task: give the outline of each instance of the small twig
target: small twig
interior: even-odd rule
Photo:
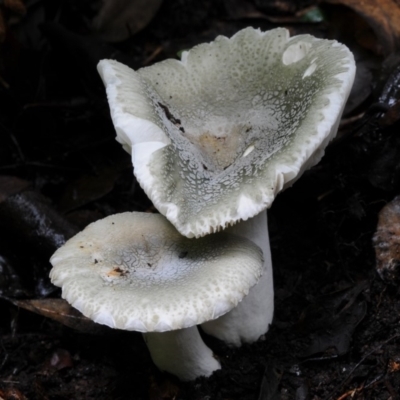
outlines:
[[[364,386],[363,384],[358,388],[352,389],[340,396],[337,400],[343,400],[349,396],[354,397],[354,396],[357,392],[361,392],[363,390]]]
[[[145,66],[149,64],[160,54],[163,49],[163,47],[161,46],[159,46],[144,60],[143,65]]]
[[[2,369],[6,363],[9,357],[9,355],[4,345],[3,340],[0,340],[1,346],[4,351],[5,355],[0,366],[0,370],[2,370]]]
[[[366,389],[380,382],[384,376],[386,374],[381,374],[376,377],[370,382],[368,384],[364,386],[364,389]]]
[[[351,117],[345,118],[343,118],[340,122],[340,128],[350,125],[360,120],[364,117],[365,113],[366,112],[362,112],[358,114]]]

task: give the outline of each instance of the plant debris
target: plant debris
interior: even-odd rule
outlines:
[[[377,262],[377,270],[381,278],[390,284],[398,285],[400,277],[400,198],[398,195],[379,212],[379,220],[377,230],[373,238]]]

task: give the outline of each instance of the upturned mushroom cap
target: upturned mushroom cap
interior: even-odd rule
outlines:
[[[117,139],[132,156],[136,178],[159,211],[167,217],[184,236],[199,237],[254,216],[271,205],[277,193],[300,176],[303,171],[319,161],[328,143],[336,133],[340,118],[354,79],[355,67],[353,55],[346,47],[335,41],[321,40],[306,34],[290,38],[287,29],[278,28],[267,32],[246,28],[230,38],[220,36],[212,43],[199,45],[182,55],[181,61],[171,59],[134,71],[116,61],[102,60],[98,67],[106,88],[112,116],[117,133]]]
[[[189,327],[217,317],[227,312],[237,305],[248,292],[249,288],[256,284],[262,272],[263,259],[260,248],[250,241],[231,234],[223,233],[195,240],[185,238],[161,215],[132,212],[113,215],[93,223],[68,241],[56,251],[50,260],[53,266],[50,276],[53,283],[62,288],[62,297],[93,321],[115,328],[145,332],[160,332]]]

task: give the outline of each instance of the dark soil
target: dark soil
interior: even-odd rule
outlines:
[[[76,399],[183,399],[187,400],[354,399],[398,399],[400,391],[400,290],[396,276],[383,280],[377,272],[372,238],[376,230],[379,211],[400,192],[400,92],[399,87],[400,71],[396,54],[380,54],[375,37],[361,42],[343,28],[343,19],[349,24],[361,20],[352,11],[335,6],[320,6],[318,19],[301,10],[315,5],[315,1],[165,1],[146,28],[119,44],[108,44],[89,32],[90,22],[98,6],[95,0],[50,1],[27,1],[27,15],[20,17],[0,2],[8,26],[0,53],[0,399]],[[94,67],[101,58],[115,58],[135,68],[176,56],[177,52],[222,34],[229,36],[245,26],[271,28],[284,25],[294,34],[308,32],[319,37],[336,38],[347,43],[357,56],[358,76],[337,139],[330,145],[321,163],[307,172],[291,188],[280,194],[268,212],[274,270],[276,308],[273,324],[263,340],[234,350],[215,339],[204,335],[204,339],[221,361],[222,369],[209,377],[186,384],[158,371],[152,362],[140,334],[69,323],[75,316],[63,314],[56,304],[52,320],[39,308],[36,314],[26,309],[31,299],[59,298],[60,292],[48,282],[49,257],[60,244],[90,222],[114,213],[126,211],[155,211],[133,177],[130,158],[116,141],[104,89]],[[339,25],[337,14],[343,15]]]

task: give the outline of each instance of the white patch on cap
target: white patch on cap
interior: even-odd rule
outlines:
[[[311,48],[312,44],[308,42],[301,41],[296,43],[289,46],[284,52],[282,56],[282,61],[284,65],[289,65],[297,62],[303,59],[307,54]]]
[[[306,77],[308,77],[312,75],[315,71],[317,67],[316,63],[312,63],[307,69],[304,73],[302,77],[304,79]]]
[[[254,145],[250,145],[245,151],[242,156],[242,157],[246,157],[247,156],[255,149]]]

